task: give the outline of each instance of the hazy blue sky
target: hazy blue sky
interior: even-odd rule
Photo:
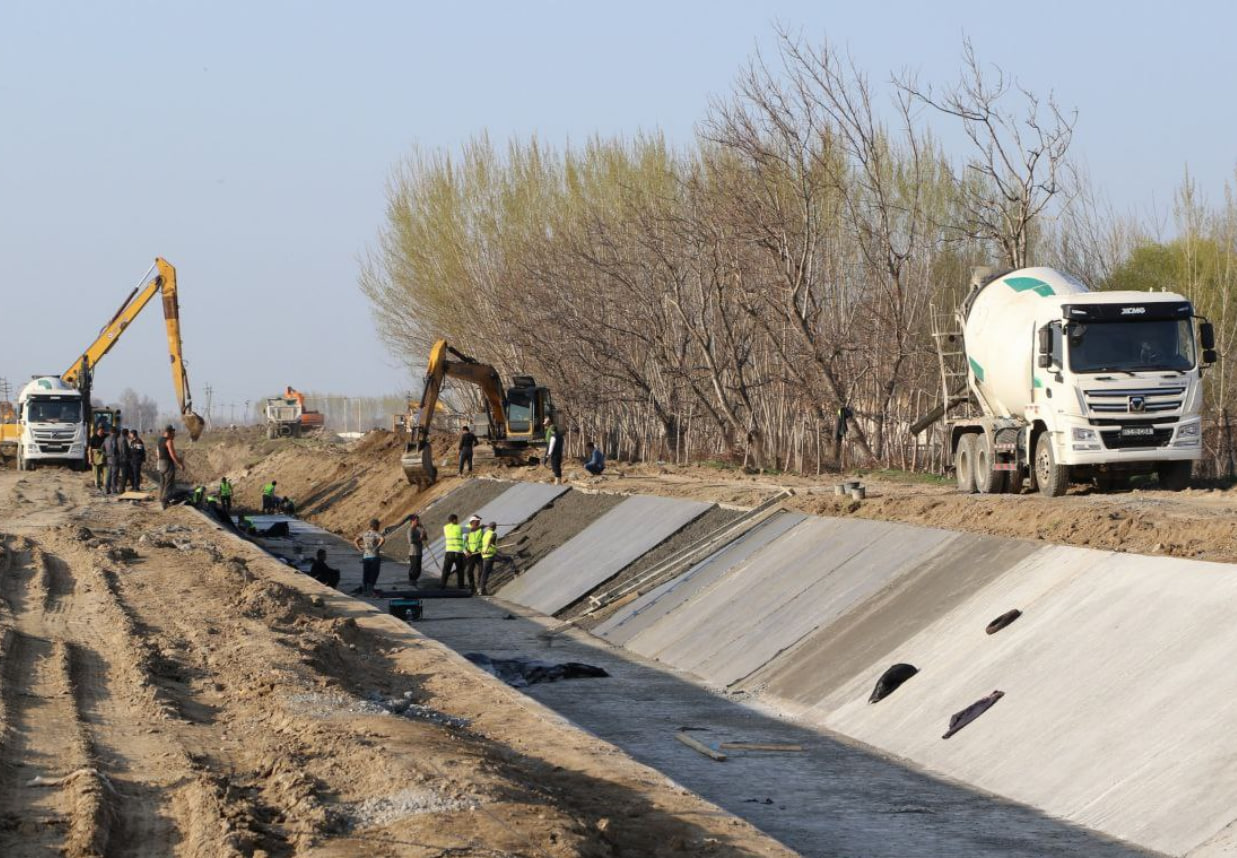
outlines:
[[[939,83],[954,78],[963,36],[970,35],[980,56],[1080,112],[1074,150],[1118,207],[1165,211],[1186,164],[1215,199],[1237,163],[1236,5],[1227,3],[673,2],[159,2],[3,0],[0,17],[0,374],[14,382],[66,369],[158,254],[174,262],[180,275],[186,356],[199,407],[207,384],[214,385],[216,406],[274,394],[287,383],[306,389],[370,395],[405,390],[414,383],[376,341],[367,304],[356,288],[357,259],[381,223],[388,170],[412,145],[453,147],[483,129],[497,138],[534,133],[553,143],[660,128],[673,143],[689,141],[712,96],[723,94],[758,44],[769,45],[774,21],[845,46],[876,80],[905,67]],[[160,309],[152,306],[100,367],[96,389],[107,398],[130,386],[171,406]]]

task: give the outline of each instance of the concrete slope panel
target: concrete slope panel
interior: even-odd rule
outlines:
[[[709,655],[687,668],[726,686],[747,677],[783,653],[788,652],[816,630],[825,629],[958,536],[952,532],[885,523],[852,521],[841,536],[818,545],[816,554],[804,565],[776,571],[767,577],[767,585],[746,597],[742,609],[716,640]]]
[[[743,687],[759,688],[782,703],[786,711],[795,714],[815,704],[856,673],[883,656],[898,662],[901,644],[1044,546],[1040,543],[966,533],[957,535],[938,551],[931,553],[876,595],[827,627],[820,628],[792,652],[777,658],[743,682]]]
[[[617,574],[624,568],[708,510],[712,504],[649,496],[634,496],[622,502],[501,590],[500,597],[550,615],[571,604]]]
[[[547,505],[568,491],[570,487],[549,484],[516,482],[511,484],[507,490],[478,509],[467,514],[479,514],[484,524],[494,521],[498,523],[498,534],[500,539],[525,522]],[[428,551],[434,560],[425,560],[426,564],[437,563],[437,567],[427,564],[426,569],[440,569],[445,551],[445,542],[440,532],[432,541]],[[447,495],[440,502],[446,502],[451,496]],[[467,520],[460,522],[467,530]]]
[[[680,575],[652,590],[618,611],[611,617],[594,629],[593,633],[617,645],[623,645],[636,635],[664,619],[667,615],[689,602],[701,590],[746,561],[773,541],[807,518],[804,514],[789,512],[779,512],[744,533]]]
[[[839,688],[818,707],[821,724],[947,775],[1129,841],[1172,854],[1186,854],[1220,834],[1237,814],[1237,672],[1231,668],[1237,645],[1237,575],[1231,565],[1051,547],[1036,554],[899,647],[897,657],[917,665],[922,671],[880,704],[865,703],[873,682],[893,653]],[[948,741],[941,740],[951,714],[996,689],[1006,694],[994,707]],[[998,635],[985,635],[986,622],[1014,606],[1025,614]]]
[[[762,594],[775,587],[774,581],[785,576],[797,577],[821,557],[823,545],[849,545],[852,554],[868,543],[867,535],[851,540],[846,534],[865,532],[870,522],[853,522],[841,519],[809,518],[743,562],[732,567],[695,593],[688,604],[631,638],[627,647],[638,653],[690,671],[715,652],[717,648],[730,638],[729,626],[742,621],[753,601],[763,599]]]

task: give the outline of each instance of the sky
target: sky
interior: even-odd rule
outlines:
[[[712,99],[723,97],[756,49],[770,50],[776,24],[842,47],[877,82],[905,69],[943,85],[956,78],[963,39],[969,36],[982,62],[998,64],[1023,85],[1079,112],[1073,152],[1117,209],[1164,216],[1187,166],[1205,193],[1218,201],[1237,164],[1237,110],[1233,106],[1237,4],[1184,2],[880,3],[699,0],[676,2],[313,2],[6,0],[0,5],[0,375],[18,387],[32,375],[62,373],[91,341],[158,255],[177,266],[186,364],[199,412],[211,386],[215,418],[291,386],[308,391],[377,396],[420,388],[417,380],[378,341],[367,301],[356,287],[359,260],[383,224],[386,182],[394,165],[414,148],[452,150],[483,131],[497,141],[532,134],[559,146],[591,137],[661,130],[672,144],[688,146]],[[160,307],[152,303],[97,369],[96,394],[107,401],[129,386],[173,409]]]

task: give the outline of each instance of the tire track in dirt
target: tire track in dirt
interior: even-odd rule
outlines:
[[[43,567],[32,546],[26,545],[13,554],[0,586],[6,606],[4,660],[2,672],[5,728],[0,753],[0,854],[14,857],[41,854],[58,847],[71,856],[100,855],[106,842],[104,786],[96,771],[92,773],[90,747],[79,718],[71,681],[70,654],[64,642],[46,633],[40,613],[23,610],[32,599],[43,601]]]

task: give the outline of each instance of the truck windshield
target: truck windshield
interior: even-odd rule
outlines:
[[[38,423],[80,423],[82,418],[81,401],[76,398],[40,398],[28,399],[26,421],[31,424]]]
[[[1189,370],[1195,366],[1195,347],[1191,320],[1173,320],[1096,322],[1084,324],[1075,322],[1068,326],[1069,359],[1071,370],[1080,373],[1118,371]]]

